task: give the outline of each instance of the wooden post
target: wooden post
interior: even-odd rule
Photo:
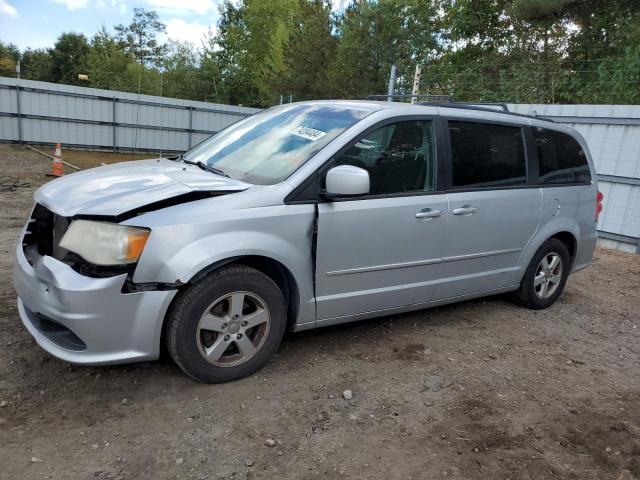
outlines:
[[[416,66],[414,77],[413,87],[412,91],[411,104],[416,103],[417,99],[417,95],[419,95],[420,82],[421,74],[421,67],[418,63]]]
[[[396,77],[397,72],[397,68],[395,64],[394,63],[391,67],[389,80],[388,87],[388,95],[387,100],[388,102],[392,102],[394,97],[393,98],[394,93]]]

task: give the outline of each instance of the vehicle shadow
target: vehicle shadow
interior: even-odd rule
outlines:
[[[257,375],[264,376],[292,372],[298,370],[318,356],[337,353],[341,355],[359,355],[363,345],[373,345],[382,336],[399,338],[415,336],[417,331],[421,335],[438,335],[441,329],[464,329],[494,315],[496,311],[516,312],[522,309],[508,300],[506,296],[501,295],[406,313],[329,326],[286,335],[277,354]],[[32,348],[26,349],[20,358],[14,361],[24,368],[20,385],[48,385],[53,378],[60,384],[66,384],[76,389],[76,395],[93,393],[98,384],[115,395],[120,395],[139,389],[149,389],[159,395],[169,392],[182,391],[196,391],[210,387],[193,380],[183,373],[163,348],[159,361],[119,365],[97,366],[76,366],[57,359],[38,349],[27,333],[23,332],[23,341],[33,344]]]

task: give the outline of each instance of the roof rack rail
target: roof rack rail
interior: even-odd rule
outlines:
[[[435,102],[418,102],[413,105],[431,106],[447,108],[453,108],[489,112],[505,114],[513,116],[536,119],[556,123],[554,120],[543,116],[523,114],[509,111],[507,105],[503,103],[488,103],[480,102],[478,103],[452,102],[439,103]],[[494,108],[489,108],[489,106],[494,106],[501,107],[503,110],[498,110]],[[479,105],[487,105],[485,106],[477,106]]]
[[[386,101],[390,99],[400,99],[415,98],[421,100],[412,105],[431,106],[449,108],[455,108],[500,113],[527,118],[533,118],[550,122],[557,123],[552,119],[544,116],[523,114],[509,111],[507,103],[501,102],[455,102],[451,95],[417,94],[419,95],[407,94],[401,94],[385,95],[381,94],[379,95],[369,95],[366,100],[381,100]],[[499,107],[499,110],[491,107]]]
[[[419,99],[426,99],[426,102],[434,101],[443,102],[453,102],[452,97],[449,95],[421,94],[416,95],[408,94],[401,94],[385,95],[381,94],[379,95],[370,95],[365,99],[370,100],[381,100],[386,101],[390,99],[388,98],[395,99],[397,98],[400,99],[414,98]]]
[[[502,112],[510,112],[506,103],[500,102],[452,102],[455,105],[467,106],[485,108],[495,110],[489,107],[499,107]]]

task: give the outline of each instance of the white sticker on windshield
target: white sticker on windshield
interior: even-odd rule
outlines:
[[[290,132],[290,134],[310,140],[315,141],[323,137],[328,132],[325,132],[311,128],[302,126],[297,127],[297,128]]]

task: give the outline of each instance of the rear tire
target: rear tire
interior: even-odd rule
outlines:
[[[526,270],[519,288],[514,294],[515,300],[520,304],[532,309],[545,309],[554,303],[563,290],[566,283],[571,265],[570,255],[565,244],[557,239],[551,238],[540,247],[532,259]]]
[[[174,303],[167,319],[166,334],[166,346],[172,358],[183,371],[196,380],[206,383],[220,383],[248,376],[264,366],[277,350],[285,333],[286,323],[286,305],[281,291],[271,279],[258,270],[242,265],[229,265],[218,270],[181,292]]]

